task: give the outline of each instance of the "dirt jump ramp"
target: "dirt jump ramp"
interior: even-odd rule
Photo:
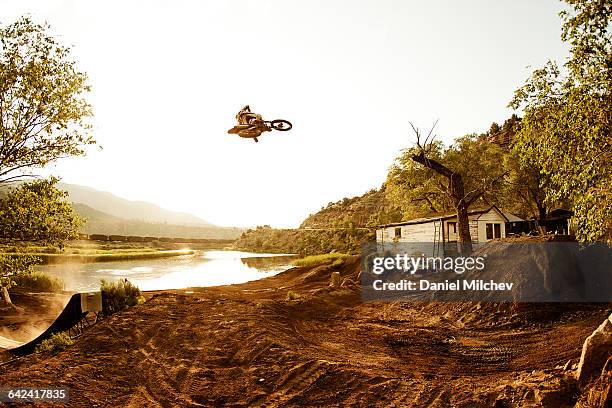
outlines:
[[[14,348],[7,350],[12,354],[20,356],[29,354],[33,352],[38,344],[47,339],[56,333],[67,331],[77,325],[91,312],[96,313],[102,311],[102,302],[100,292],[93,292],[89,293],[77,293],[72,296],[60,314],[55,320],[44,332],[34,339],[26,343]]]

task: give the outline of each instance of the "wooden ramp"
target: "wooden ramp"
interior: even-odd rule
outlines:
[[[70,333],[72,331],[80,332],[84,322],[86,326],[90,324],[85,317],[91,312],[97,313],[102,310],[102,304],[100,292],[94,292],[92,293],[78,293],[73,295],[60,314],[55,320],[44,332],[34,339],[26,343],[13,348],[9,348],[9,352],[16,355],[24,355],[32,353],[39,343],[57,333],[66,331]]]

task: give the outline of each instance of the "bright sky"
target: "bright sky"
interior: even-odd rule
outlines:
[[[65,159],[48,170],[65,182],[86,185],[130,199],[150,201],[172,210],[187,211],[222,226],[247,226],[266,224],[282,227],[298,225],[308,215],[328,203],[379,187],[399,150],[413,143],[408,120],[426,129],[439,118],[438,134],[445,142],[467,133],[486,131],[492,121],[502,122],[513,113],[506,107],[514,91],[526,78],[533,67],[539,67],[549,59],[562,60],[567,53],[559,38],[561,3],[556,0],[457,1],[327,0],[314,1],[280,0],[156,1],[0,0],[0,22],[6,25],[27,12],[37,21],[47,21],[60,42],[73,46],[73,54],[81,69],[88,73],[93,90],[89,98],[95,110],[95,136],[104,150],[93,149],[85,158]],[[259,143],[226,134],[238,109],[247,104],[268,119],[284,118],[294,123],[292,132],[275,132],[262,136]]]

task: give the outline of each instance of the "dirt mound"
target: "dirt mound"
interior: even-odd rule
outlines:
[[[612,285],[609,274],[611,251],[606,245],[581,247],[576,243],[553,242],[549,243],[535,242],[494,242],[476,251],[473,256],[485,257],[485,269],[481,271],[473,270],[465,273],[464,278],[500,282],[510,282],[514,284],[508,300],[525,302],[534,301],[540,302],[585,301],[597,301],[608,298]],[[499,297],[497,292],[490,291],[485,293],[483,300],[494,300]]]
[[[513,283],[512,291],[501,295],[492,291],[478,293],[477,301],[469,302],[443,302],[437,308],[445,314],[458,318],[462,323],[531,325],[548,325],[585,316],[595,309],[600,309],[603,305],[595,301],[609,298],[610,291],[605,288],[611,288],[609,268],[610,249],[599,246],[582,249],[577,245],[564,237],[523,237],[523,238],[494,242],[475,251],[474,256],[482,256],[486,258],[484,271],[467,271],[461,278]],[[454,300],[454,294],[441,294],[437,293],[434,298]],[[580,299],[593,300],[585,302]]]

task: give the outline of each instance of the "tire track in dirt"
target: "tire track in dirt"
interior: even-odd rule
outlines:
[[[292,399],[302,394],[304,390],[312,385],[321,377],[327,373],[329,366],[327,362],[320,360],[311,360],[292,368],[287,375],[275,389],[271,395],[256,403],[259,406],[269,408],[282,406],[287,403]]]
[[[388,403],[389,408],[395,408],[406,407],[412,398],[411,397],[414,393],[414,384],[409,383],[402,381],[400,381],[397,387],[393,391],[393,397]]]
[[[163,348],[164,342],[173,337],[174,330],[169,330],[167,323],[163,325],[160,324],[148,329],[147,334],[148,340],[144,346],[138,348],[137,353],[139,353],[144,357],[139,364],[138,370],[143,371],[144,387],[146,391],[146,395],[156,401],[157,403],[166,404],[170,401],[180,402],[181,405],[200,406],[189,397],[193,394],[183,392],[181,385],[187,373],[193,365],[193,361],[189,366],[185,364],[190,359],[180,358],[180,355],[168,355]],[[182,316],[174,314],[178,319]]]

